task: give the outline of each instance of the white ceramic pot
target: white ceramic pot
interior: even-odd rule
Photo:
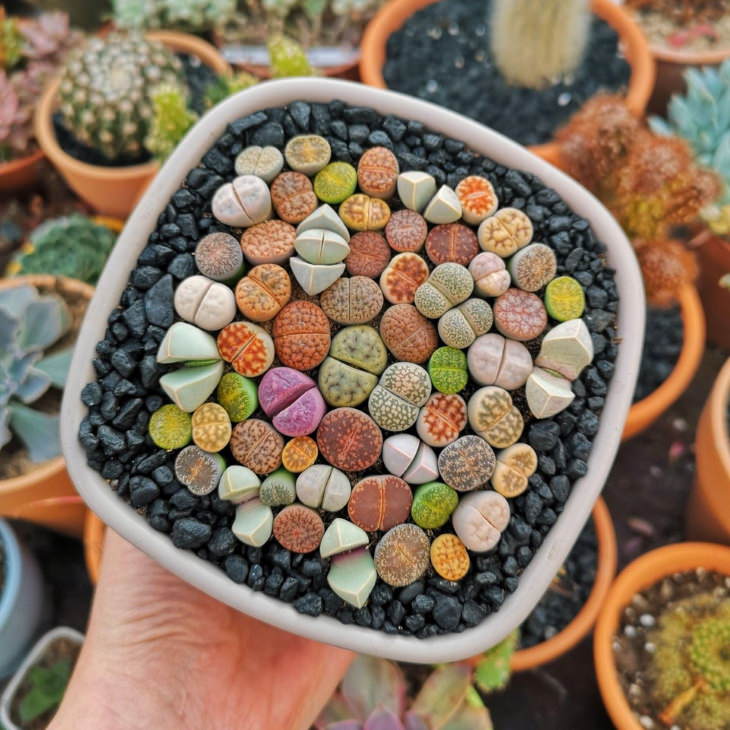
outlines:
[[[62,410],[64,452],[71,477],[88,505],[111,527],[178,576],[220,600],[256,618],[294,633],[361,652],[411,662],[432,663],[465,659],[496,644],[528,616],[568,554],[593,507],[611,467],[634,390],[643,339],[645,306],[642,282],[633,249],[610,214],[590,193],[564,174],[501,135],[459,115],[405,95],[338,80],[292,79],[264,83],[231,97],[200,120],[161,169],[136,208],[118,240],[97,287],[80,334],[66,388]],[[587,475],[576,483],[562,513],[521,578],[518,589],[507,599],[500,610],[465,632],[426,639],[390,635],[358,626],[344,625],[332,617],[305,617],[288,604],[232,582],[221,570],[189,553],[175,548],[167,535],[154,531],[145,520],[117,496],[102,477],[86,465],[86,459],[76,435],[86,410],[80,399],[81,388],[95,377],[91,364],[96,343],[103,338],[108,314],[116,307],[129,275],[164,207],[189,172],[233,120],[268,107],[284,105],[302,99],[319,103],[339,99],[349,104],[370,106],[382,113],[422,121],[432,129],[465,142],[472,149],[510,167],[531,172],[557,191],[575,212],[589,221],[597,237],[608,247],[608,264],[614,268],[621,299],[618,336],[622,341],[600,426],[589,461]]]
[[[83,634],[71,628],[65,627],[57,627],[47,633],[35,644],[13,676],[0,698],[0,726],[7,730],[22,730],[19,726],[12,721],[10,711],[15,697],[26,674],[42,657],[50,645],[60,639],[65,639],[82,646],[84,638]]]

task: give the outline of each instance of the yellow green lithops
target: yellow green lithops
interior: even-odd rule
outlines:
[[[457,536],[468,549],[476,553],[486,552],[494,548],[499,542],[502,533],[509,523],[510,515],[510,508],[506,499],[495,491],[487,490],[481,490],[469,494],[463,497],[452,516],[452,523]]]
[[[464,349],[469,347],[477,337],[486,333],[491,328],[493,321],[493,313],[490,305],[482,299],[472,298],[443,314],[438,321],[438,333],[444,343],[452,348]]]
[[[418,171],[408,171],[400,174],[397,180],[397,189],[398,195],[402,203],[409,209],[417,212],[421,212],[436,193],[436,182],[433,176],[427,173]]]
[[[215,361],[220,359],[215,339],[208,333],[189,323],[177,321],[169,328],[160,344],[157,354],[157,363],[166,364]]]
[[[466,300],[472,293],[474,284],[472,276],[465,267],[453,262],[449,262],[438,265],[430,274],[427,280],[416,289],[414,303],[419,312],[428,318],[435,319],[439,318],[451,308]]]
[[[481,248],[485,251],[494,253],[504,258],[511,256],[520,249],[531,242],[533,234],[533,226],[531,220],[523,211],[513,208],[503,208],[494,215],[487,218],[480,224],[478,231],[478,238]]]
[[[351,492],[351,485],[347,476],[340,470],[325,464],[316,464],[303,471],[296,479],[296,493],[300,502],[310,507],[332,512],[337,512],[345,507],[349,500]]]
[[[237,507],[234,521],[231,530],[238,539],[245,544],[252,547],[261,547],[271,538],[273,527],[273,512],[271,508],[255,497],[244,502]]]
[[[535,473],[538,465],[537,454],[531,446],[525,443],[517,443],[500,452],[497,456],[497,462],[491,480],[492,487],[505,498],[512,498],[518,496],[526,490],[529,484],[529,477]]]
[[[270,506],[285,506],[293,503],[296,499],[295,476],[285,469],[281,468],[266,477],[262,483],[259,493],[259,498],[263,504]]]
[[[517,251],[511,258],[509,262],[509,272],[514,286],[529,292],[535,292],[542,288],[554,279],[557,269],[557,260],[553,249],[543,243],[532,243]]]
[[[320,543],[320,554],[322,558],[329,558],[342,553],[349,552],[361,547],[367,546],[369,542],[368,534],[361,528],[346,520],[338,517],[334,519],[325,532]]]
[[[456,490],[442,482],[432,481],[418,487],[415,492],[411,509],[411,516],[414,522],[424,529],[438,529],[446,523],[459,503],[459,496]]]
[[[353,166],[345,162],[332,162],[317,173],[314,180],[314,192],[320,200],[329,204],[339,204],[355,192],[357,185],[357,172]]]
[[[158,447],[168,450],[179,449],[190,443],[192,436],[192,427],[190,414],[182,410],[173,404],[167,404],[162,406],[151,415],[148,426],[148,430],[152,440]]]
[[[219,382],[223,373],[223,363],[219,361],[212,364],[193,367],[183,367],[175,371],[163,375],[159,381],[160,386],[172,401],[181,409],[187,412],[191,412],[204,403],[215,389]]]
[[[225,462],[219,454],[206,452],[195,445],[190,445],[181,450],[175,459],[174,470],[176,478],[194,494],[198,496],[207,495],[216,489],[225,468]]]
[[[331,147],[325,138],[318,135],[301,135],[292,138],[287,144],[284,151],[284,156],[289,167],[293,170],[304,173],[309,176],[314,175],[321,170],[329,163],[331,156]]]
[[[207,402],[198,407],[194,412],[191,420],[193,441],[198,447],[208,452],[219,452],[228,445],[232,432],[231,421],[226,410],[219,403]]]
[[[545,292],[545,305],[549,316],[561,322],[581,317],[585,308],[585,296],[583,288],[577,280],[569,276],[561,276],[552,280],[548,285]]]
[[[217,401],[226,411],[231,421],[238,422],[245,420],[251,416],[258,406],[257,387],[254,381],[234,372],[224,374],[217,387],[216,396]]]
[[[236,504],[240,504],[253,498],[259,495],[261,481],[258,476],[251,470],[245,467],[238,465],[233,465],[227,467],[223,473],[218,486],[218,495],[221,500],[229,501]]]
[[[263,147],[257,146],[249,146],[242,150],[235,159],[235,171],[238,176],[249,175],[257,176],[269,184],[281,171],[284,164],[284,158],[282,154],[276,147],[270,146]]]
[[[510,394],[505,390],[496,386],[486,386],[476,391],[471,397],[468,404],[468,417],[469,423],[473,430],[495,448],[505,448],[510,446],[518,440],[522,433],[524,426],[524,421],[521,413],[513,403]]]
[[[375,422],[382,428],[389,431],[403,431],[411,427],[417,420],[420,407],[424,405],[431,391],[431,383],[427,372],[421,367],[413,363],[397,362],[386,369],[379,382],[370,395],[368,402],[368,409]]]
[[[461,350],[451,347],[440,347],[430,356],[428,364],[428,372],[434,388],[443,394],[453,394],[458,393],[468,384],[467,357]]]
[[[383,462],[388,472],[403,479],[410,484],[422,484],[438,478],[437,458],[432,448],[413,435],[400,433],[389,437],[383,442],[382,455]]]
[[[331,567],[327,577],[328,584],[334,593],[347,603],[357,608],[361,608],[366,604],[370,594],[377,580],[377,574],[373,559],[367,549],[363,548],[347,552],[333,557]]]
[[[423,212],[424,218],[431,223],[436,224],[446,224],[455,222],[460,219],[462,212],[461,204],[455,191],[446,185],[442,185],[427,204]]]
[[[235,178],[232,182],[224,183],[214,194],[211,204],[213,214],[217,220],[229,226],[237,228],[249,227],[266,220],[270,217],[272,208],[272,200],[269,188],[264,180],[254,175],[247,174]]]
[[[229,287],[222,283],[216,282],[201,275],[194,275],[182,281],[175,290],[174,301],[175,310],[181,318],[205,330],[220,330],[232,321],[237,311],[234,292]]]

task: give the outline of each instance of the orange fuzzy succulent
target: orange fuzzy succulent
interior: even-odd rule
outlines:
[[[636,243],[637,255],[642,273],[647,299],[650,305],[657,307],[664,307],[669,306],[676,300],[676,296],[681,287],[693,281],[697,275],[697,264],[694,254],[683,246],[681,242],[670,239]]]

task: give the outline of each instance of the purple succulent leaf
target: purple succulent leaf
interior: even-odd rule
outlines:
[[[378,708],[370,715],[365,724],[363,730],[405,730],[401,720],[390,709]]]
[[[359,721],[353,720],[345,720],[332,723],[324,727],[324,730],[364,730],[363,725]]]
[[[443,665],[434,671],[425,682],[411,706],[411,711],[420,716],[429,723],[430,730],[440,730],[455,714],[462,704],[471,685],[472,674],[469,665],[456,663]]]
[[[416,714],[409,711],[404,715],[404,724],[405,730],[431,730],[429,724],[422,718]]]
[[[329,726],[338,722],[349,721],[353,719],[353,713],[340,692],[336,692],[330,699],[321,712],[314,725],[317,730],[328,730]],[[360,724],[361,720],[354,720]]]
[[[406,685],[404,675],[395,663],[382,659],[362,655],[358,655],[351,665],[341,685],[341,691],[354,716],[358,719],[364,720],[375,710],[379,708],[390,710],[399,718],[405,709]]]

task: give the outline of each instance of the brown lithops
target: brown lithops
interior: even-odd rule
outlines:
[[[365,151],[359,161],[357,168],[357,176],[360,189],[366,194],[373,197],[387,199],[394,195],[399,171],[399,165],[394,153],[384,147],[374,147]]]
[[[192,437],[194,442],[198,447],[207,452],[219,452],[228,445],[232,433],[231,421],[225,409],[219,404],[212,402],[207,402],[196,409],[192,416]]]
[[[259,419],[248,419],[237,424],[233,430],[230,442],[231,453],[238,462],[260,475],[268,474],[278,469],[281,464],[281,456],[284,445],[283,437],[267,422]]]
[[[240,275],[243,267],[243,255],[238,241],[230,234],[218,231],[204,236],[197,244],[194,255],[196,265],[201,274],[216,281],[225,281]]]
[[[461,492],[472,491],[485,486],[494,471],[496,460],[493,450],[484,439],[474,435],[466,435],[458,439],[444,448],[439,455],[438,460],[439,471],[444,482],[449,486]]]
[[[462,217],[468,224],[478,225],[481,221],[495,213],[498,207],[498,200],[492,184],[485,178],[473,175],[462,179],[455,189],[456,194],[462,207]]]
[[[327,317],[320,307],[311,302],[299,300],[286,304],[274,320],[273,333],[276,354],[284,365],[300,370],[309,370],[319,365],[328,354],[330,343],[330,329]]]
[[[413,497],[411,489],[402,478],[391,475],[380,475],[367,477],[358,482],[353,488],[348,505],[348,514],[351,521],[355,524],[368,532],[387,530],[406,521],[410,513]]]
[[[324,533],[324,524],[322,519],[316,511],[300,504],[292,504],[281,510],[274,519],[273,526],[273,535],[282,547],[292,552],[302,554],[312,552],[318,548]]]
[[[312,183],[308,177],[300,172],[287,171],[278,175],[271,184],[271,199],[277,214],[284,221],[295,224],[300,223],[317,209],[318,201],[313,189]]]
[[[392,304],[413,303],[416,290],[428,279],[429,269],[424,259],[418,254],[409,252],[396,255],[381,274],[380,285],[386,299]]]
[[[513,405],[511,395],[505,390],[496,386],[487,386],[478,390],[471,396],[468,406],[468,419],[472,429],[495,448],[506,448],[517,442],[522,433],[524,426],[524,420],[519,410]]]
[[[341,324],[360,324],[368,322],[378,315],[383,305],[383,295],[379,286],[370,278],[363,276],[353,276],[348,278],[340,278],[320,295],[320,305],[325,314],[333,320]]]
[[[251,269],[248,274],[239,280],[235,290],[236,300],[239,311],[249,320],[256,322],[268,321],[277,315],[280,310],[290,300],[292,291],[290,276],[284,268],[276,264],[262,264]]]
[[[270,367],[274,358],[274,344],[269,334],[259,326],[248,322],[233,322],[222,329],[219,333],[217,339],[217,346],[222,359],[231,363],[235,371],[244,376],[253,377],[260,375]]]
[[[511,287],[503,294],[496,299],[493,309],[494,321],[496,327],[503,336],[519,341],[527,341],[538,337],[545,329],[548,321],[545,307],[541,299],[535,294]]]
[[[372,418],[363,412],[351,407],[342,407],[328,412],[321,420],[317,433],[317,444],[324,459],[333,466],[347,472],[355,472],[364,470],[372,466],[380,456],[382,445],[382,433]]]
[[[225,468],[225,462],[219,454],[206,452],[195,445],[190,445],[181,450],[176,457],[174,467],[175,475],[179,482],[186,486],[190,492],[198,496],[204,496],[216,489]]]
[[[361,193],[357,193],[347,198],[339,207],[339,216],[350,230],[361,231],[382,230],[386,225],[390,217],[391,212],[389,206],[384,200]]]
[[[515,286],[526,291],[535,292],[545,286],[556,276],[557,266],[557,261],[555,253],[552,248],[542,243],[533,243],[521,249],[510,259],[509,268],[512,280]]]
[[[433,393],[420,411],[416,426],[419,437],[428,445],[439,448],[448,445],[457,439],[461,431],[465,428],[467,421],[467,407],[463,398],[457,394]]]
[[[532,241],[533,229],[532,222],[526,214],[520,210],[513,208],[503,208],[494,215],[483,220],[478,229],[478,240],[483,250],[495,253],[504,258],[508,257]]]
[[[387,309],[382,316],[380,323],[380,334],[384,343],[396,359],[416,363],[423,363],[429,358],[439,344],[438,338],[434,324],[418,312],[412,304],[398,304]]]
[[[314,464],[318,455],[318,450],[316,442],[310,436],[300,436],[292,439],[286,443],[282,452],[282,463],[284,468],[293,473],[299,473],[303,471]]]
[[[374,561],[378,574],[383,581],[391,586],[398,587],[409,585],[422,577],[428,568],[430,543],[428,536],[421,528],[413,524],[403,524],[392,528],[379,540],[374,552]]]
[[[435,571],[443,578],[450,581],[459,581],[466,575],[470,567],[470,558],[467,550],[462,541],[455,535],[448,533],[443,533],[435,538],[431,545],[430,552],[430,560]]]
[[[250,263],[256,265],[268,263],[284,264],[294,252],[294,244],[296,236],[296,231],[294,227],[282,220],[268,220],[251,227],[242,233],[240,245],[243,254]]]
[[[350,252],[345,260],[348,273],[352,276],[366,276],[372,278],[378,277],[389,263],[391,254],[390,248],[382,234],[374,231],[363,231],[352,236],[349,242]]]
[[[451,224],[438,225],[431,229],[426,240],[426,252],[430,260],[437,265],[449,262],[454,262],[466,267],[479,251],[479,246],[476,235],[471,229],[461,223],[449,223]]]
[[[526,443],[517,443],[500,452],[497,456],[497,463],[491,479],[493,488],[504,497],[511,498],[518,496],[524,492],[529,486],[529,477],[535,473],[538,463],[538,458],[534,449]]]
[[[407,209],[403,209],[393,213],[385,228],[386,239],[391,248],[398,252],[414,252],[421,249],[428,234],[428,226],[424,218],[417,212]]]

